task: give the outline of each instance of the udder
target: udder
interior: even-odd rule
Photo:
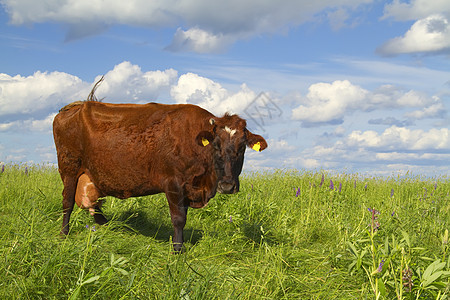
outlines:
[[[82,173],[78,180],[76,192],[75,197],[76,204],[83,209],[88,209],[91,215],[95,216],[95,209],[101,207],[102,201],[98,201],[99,195],[98,190],[87,174]]]

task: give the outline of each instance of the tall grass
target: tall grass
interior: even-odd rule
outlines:
[[[322,172],[290,172],[258,173],[241,176],[241,192],[233,195],[218,195],[203,209],[189,210],[185,231],[186,253],[174,256],[170,242],[172,230],[167,202],[163,195],[134,198],[126,200],[107,198],[103,210],[111,221],[105,226],[95,225],[89,214],[77,208],[72,215],[70,233],[67,239],[60,238],[62,185],[57,170],[40,166],[6,165],[0,176],[0,299],[287,299],[445,299],[449,296],[450,259],[448,241],[450,213],[450,183],[446,177],[429,179],[411,176],[383,178],[341,174],[333,175]]]

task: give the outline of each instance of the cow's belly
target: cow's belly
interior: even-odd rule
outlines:
[[[96,186],[103,196],[113,196],[119,198],[128,198],[134,196],[140,196],[154,194],[163,192],[163,187],[159,179],[151,175],[152,166],[150,161],[146,160],[140,160],[135,156],[125,153],[118,152],[114,153],[106,153],[94,160],[87,159],[88,161],[85,165],[87,172],[90,173]]]

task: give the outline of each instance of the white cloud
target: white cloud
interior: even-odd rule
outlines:
[[[23,77],[19,75],[13,77],[6,74],[0,74],[0,115],[19,114],[29,114],[46,109],[59,107],[62,103],[66,103],[81,99],[80,90],[82,90],[87,86],[78,77],[62,72],[39,72],[39,71],[28,77]],[[83,98],[87,97],[83,94]]]
[[[303,161],[313,161],[317,162],[316,168],[339,170],[341,172],[346,169],[353,170],[357,169],[361,172],[367,171],[372,174],[391,175],[395,172],[405,173],[410,170],[421,174],[433,174],[446,173],[448,168],[447,163],[450,156],[447,152],[450,148],[449,129],[412,130],[393,126],[380,133],[373,131],[354,131],[329,146],[319,145],[304,149],[298,156]],[[291,161],[300,163],[300,159],[291,156]]]
[[[51,113],[44,119],[38,119],[18,120],[6,123],[0,123],[0,132],[15,131],[22,131],[20,132],[30,131],[50,133],[52,132],[52,126],[53,120],[57,113]]]
[[[105,101],[110,102],[134,102],[148,102],[155,101],[161,93],[167,90],[168,91],[171,84],[175,82],[177,77],[177,71],[170,69],[163,71],[154,71],[142,72],[141,68],[137,65],[134,65],[127,61],[125,61],[115,66],[112,70],[105,74],[105,78],[95,93],[98,99],[105,97]],[[101,77],[97,77],[95,81],[99,80]],[[85,97],[86,97],[89,92],[88,90]]]
[[[392,3],[385,5],[383,18],[393,18],[400,21],[414,20],[418,19],[422,19],[431,15],[440,13],[441,14],[450,15],[450,2],[446,0],[435,0],[431,1],[427,0],[410,0],[409,2],[405,2],[398,0],[393,0]]]
[[[267,142],[270,147],[267,148],[266,153],[271,153],[284,154],[289,154],[296,150],[295,146],[290,144],[288,141],[283,139],[279,140],[272,139],[268,139]]]
[[[331,83],[317,83],[310,86],[308,94],[299,100],[302,104],[292,110],[292,119],[297,120],[302,122],[304,126],[317,126],[327,124],[341,124],[346,116],[356,111],[365,111],[408,108],[420,108],[420,110],[404,114],[407,117],[419,119],[430,118],[441,118],[445,115],[446,110],[441,100],[437,96],[432,97],[420,92],[412,90],[406,91],[400,89],[392,85],[384,85],[372,91],[367,90],[346,80],[342,81],[335,81]]]
[[[439,99],[435,98],[434,99],[427,96],[426,94],[418,92],[418,91],[411,90],[402,94],[398,94],[398,98],[397,99],[393,98],[395,99],[398,106],[405,107],[422,107],[439,101]]]
[[[421,110],[418,110],[408,113],[405,114],[405,117],[409,118],[418,119],[433,118],[437,118],[444,117],[446,112],[446,110],[443,104],[441,103],[437,103],[430,106],[426,107]]]
[[[421,150],[450,150],[450,141],[449,130],[448,128],[436,129],[430,129],[429,131],[419,130],[414,130],[392,126],[380,134],[374,131],[353,131],[348,137],[346,143],[350,146],[354,147],[373,148],[387,150]]]
[[[450,50],[450,23],[445,15],[435,14],[419,20],[414,23],[404,36],[392,39],[387,42],[378,49],[379,54],[393,55],[406,53],[429,52],[435,52],[447,50]]]
[[[382,152],[380,153],[376,153],[376,159],[382,161],[416,161],[423,160],[448,161],[450,158],[450,154],[430,153],[412,153],[396,152],[392,152],[384,153],[386,152]]]
[[[0,0],[10,16],[11,23],[17,25],[32,23],[55,22],[69,25],[68,39],[91,35],[99,32],[112,25],[119,24],[156,28],[177,27],[181,26],[189,28],[185,31],[179,29],[175,34],[174,40],[169,48],[176,50],[198,51],[204,53],[208,51],[217,52],[231,43],[239,39],[245,39],[256,35],[283,31],[311,20],[322,11],[335,11],[328,15],[334,28],[340,27],[347,18],[348,14],[361,5],[371,3],[371,0],[347,0],[343,1],[319,0],[312,2],[308,0],[295,1],[291,0],[282,2],[251,0],[247,1],[231,0],[227,1],[187,0],[178,1],[174,0],[158,1],[134,0],[123,1],[115,0],[108,1],[90,0],[51,1],[43,3],[32,0]]]
[[[363,110],[367,109],[366,101],[364,101],[368,95],[368,91],[358,86],[353,85],[347,80],[342,81],[335,81],[331,84],[327,83],[319,83],[311,85],[308,93],[304,102],[307,105],[301,105],[293,110],[292,115],[293,119],[308,123],[314,123],[331,122],[336,121],[341,123],[344,115],[350,111],[353,111],[357,109]]]
[[[383,19],[392,18],[398,21],[407,21],[414,20],[415,22],[407,32],[402,36],[391,39],[377,49],[379,53],[387,55],[393,55],[409,53],[432,53],[446,51],[450,51],[450,2],[446,0],[435,0],[431,1],[423,0],[412,0],[408,2],[404,2],[399,0],[395,0],[391,3],[385,5]]]
[[[171,51],[178,52],[185,52],[208,53],[217,53],[224,52],[233,41],[234,43],[234,38],[224,35],[221,33],[216,35],[201,29],[197,28],[192,28],[186,31],[181,30],[183,29],[178,28],[173,38],[172,42],[166,49]]]
[[[61,72],[37,72],[25,78],[19,75],[13,77],[6,74],[0,74],[0,115],[34,114],[41,111],[58,110],[61,106],[74,101],[86,99],[93,84],[87,83],[75,76]],[[146,102],[155,101],[161,92],[168,91],[171,84],[176,81],[177,72],[173,70],[142,72],[139,66],[133,65],[129,62],[122,62],[106,74],[104,82],[100,85],[96,93],[99,98],[106,97],[107,101],[116,102]],[[97,76],[96,81],[101,78]]]
[[[30,129],[31,130],[36,131],[47,132],[51,133],[52,132],[52,128],[53,120],[57,113],[53,113],[49,115],[44,119],[42,120],[31,120],[25,123],[27,124]]]
[[[177,84],[172,86],[171,91],[172,98],[178,103],[188,103],[198,105],[210,111],[216,115],[221,115],[226,112],[235,113],[239,113],[255,98],[256,94],[245,85],[246,84],[241,85],[241,89],[237,93],[233,93],[223,88],[220,84],[215,82],[210,79],[192,73],[188,73],[180,76]]]
[[[0,123],[0,132],[3,131],[7,131],[11,129],[15,124],[14,122],[10,122],[6,123]]]

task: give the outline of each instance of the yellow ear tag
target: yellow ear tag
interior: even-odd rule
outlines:
[[[207,139],[203,138],[202,137],[202,142],[203,146],[207,146],[209,143],[209,141]]]
[[[258,152],[258,150],[259,152],[261,147],[260,142],[255,143],[252,147],[252,149]]]

